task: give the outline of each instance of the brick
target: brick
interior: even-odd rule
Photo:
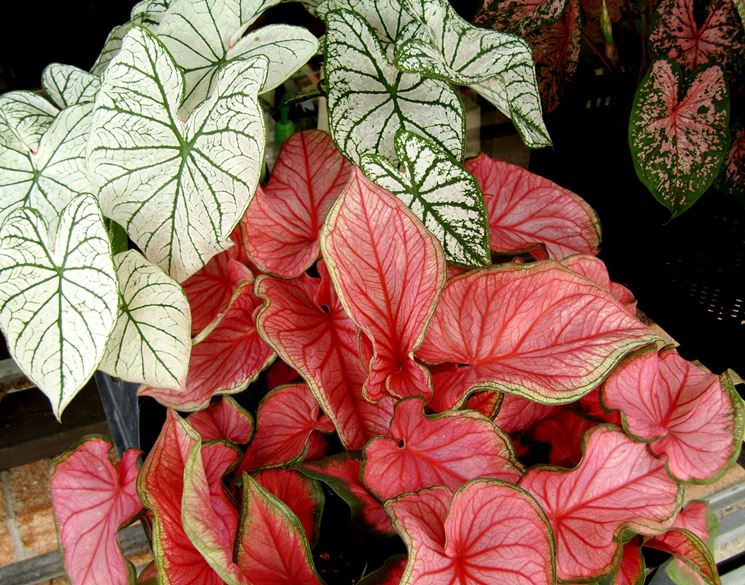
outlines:
[[[51,503],[49,473],[50,465],[50,460],[41,460],[33,463],[14,468],[10,472],[10,489],[14,503],[15,515],[19,517],[26,514],[50,508]]]
[[[8,474],[4,472],[0,472],[0,523],[4,523],[8,516],[8,509],[6,504],[5,493],[4,495],[5,489],[4,483]]]
[[[58,546],[55,526],[51,506],[44,509],[16,516],[15,522],[18,527],[22,544],[27,555],[32,556],[42,554],[56,550]]]
[[[3,521],[0,525],[0,566],[8,565],[19,560],[17,557],[14,544],[11,535],[5,522]]]

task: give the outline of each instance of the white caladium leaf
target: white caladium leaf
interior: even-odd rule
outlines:
[[[55,233],[61,212],[75,196],[81,193],[93,193],[94,189],[87,174],[85,159],[85,151],[91,120],[92,104],[80,104],[61,111],[48,127],[45,118],[39,117],[39,124],[47,127],[34,152],[18,141],[10,141],[5,145],[0,139],[0,224],[11,212],[20,207],[32,207],[44,218],[50,232]]]
[[[100,80],[96,75],[70,65],[54,63],[46,67],[42,74],[42,86],[55,104],[62,109],[77,104],[93,102],[100,87]]]
[[[365,155],[360,166],[367,177],[399,198],[421,219],[427,229],[435,235],[442,245],[449,262],[470,267],[487,266],[491,264],[489,240],[489,223],[482,194],[473,176],[448,153],[432,142],[412,132],[402,130],[396,135],[395,144],[397,157],[405,169],[400,173],[397,166],[379,155]]]
[[[119,285],[119,311],[114,329],[108,341],[99,369],[112,375],[131,382],[172,389],[182,388],[185,383],[191,350],[191,316],[188,301],[182,288],[158,267],[149,262],[137,251],[130,250],[113,257]]]
[[[164,14],[173,3],[173,0],[141,0],[131,9],[130,18],[132,23],[145,26],[152,29],[156,28],[163,18]]]
[[[98,58],[91,69],[91,73],[98,76],[102,75],[111,61],[118,53],[121,47],[123,39],[133,26],[132,23],[125,23],[125,24],[114,27],[107,37],[103,48]]]
[[[526,145],[535,148],[551,145],[551,141],[543,121],[540,97],[530,47],[522,38],[506,33],[478,28],[463,20],[446,0],[401,0],[404,6],[423,26],[418,30],[407,27],[405,40],[396,49],[396,62],[400,69],[446,80],[456,84],[469,86],[495,105],[502,113],[511,118]]]
[[[440,144],[458,160],[462,160],[464,148],[465,122],[462,104],[448,83],[435,79],[427,79],[415,73],[403,73],[388,62],[382,45],[374,31],[359,14],[344,9],[338,9],[327,13],[327,29],[325,47],[325,71],[328,81],[329,124],[333,138],[341,152],[358,165],[364,154],[370,152],[391,158],[395,155],[393,141],[396,132],[402,128],[420,133]]]
[[[184,70],[186,84],[183,111],[188,112],[206,97],[214,86],[217,73],[221,66],[233,59],[262,55],[269,60],[267,77],[261,89],[262,93],[275,88],[306,62],[318,50],[318,41],[315,36],[302,27],[284,25],[272,25],[256,30],[241,38],[246,29],[268,7],[280,0],[179,0],[165,14],[158,28],[158,35],[177,63]]]
[[[331,10],[342,8],[355,12],[364,18],[375,31],[383,42],[394,43],[398,40],[401,31],[413,18],[403,7],[400,0],[323,0],[316,9],[316,15],[324,19]]]
[[[114,325],[118,299],[117,284],[102,216],[95,198],[90,195],[79,195],[71,202],[62,215],[56,235],[50,233],[42,216],[32,208],[17,209],[6,221],[0,234],[0,323],[12,356],[22,370],[49,398],[58,420],[65,408],[94,372],[101,359],[107,339]]]
[[[126,37],[120,53],[110,64],[96,102],[88,148],[88,167],[100,187],[99,197],[104,214],[121,224],[150,261],[160,266],[180,283],[207,263],[212,256],[230,247],[230,233],[241,218],[256,189],[262,165],[265,140],[263,117],[256,97],[266,74],[266,59],[262,57],[232,62],[224,67],[218,76],[215,93],[196,109],[186,122],[179,119],[177,112],[183,93],[183,78],[172,58],[158,40],[145,29],[135,27]]]
[[[0,96],[0,143],[18,142],[24,150],[34,152],[38,150],[41,138],[49,128],[58,111],[54,106],[41,96],[28,91],[13,91]]]

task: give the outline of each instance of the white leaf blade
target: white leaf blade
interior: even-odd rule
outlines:
[[[54,106],[41,96],[28,91],[12,91],[0,96],[0,143],[18,142],[29,151],[34,152],[38,149],[39,142],[51,124],[58,111]]]
[[[54,63],[47,66],[42,73],[42,86],[55,104],[62,109],[79,104],[93,102],[100,87],[100,81],[97,76],[73,66],[58,63]]]
[[[400,31],[413,19],[403,7],[399,0],[322,0],[315,9],[317,17],[325,19],[329,12],[336,9],[343,8],[358,13],[368,22],[384,42],[395,43],[399,38]]]
[[[133,25],[130,22],[114,27],[108,35],[103,48],[99,56],[91,69],[91,74],[101,77],[111,61],[118,53],[121,47],[122,41]]]

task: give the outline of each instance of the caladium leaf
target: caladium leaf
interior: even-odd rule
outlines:
[[[401,396],[421,394],[427,397],[431,396],[431,385],[428,371],[413,360],[413,352],[419,347],[445,281],[445,259],[439,244],[402,202],[368,181],[356,170],[342,198],[338,201],[328,218],[321,236],[322,251],[336,290],[347,313],[372,342],[374,354],[370,362],[370,372],[362,390],[369,399],[377,401],[387,395]]]
[[[399,0],[322,0],[314,12],[318,17],[325,19],[331,10],[343,8],[360,15],[374,30],[386,48],[399,40],[401,31],[413,18],[404,8]],[[393,47],[391,45],[389,54],[389,61],[393,61]]]
[[[210,258],[229,246],[228,239],[253,196],[261,171],[264,148],[264,123],[256,96],[265,78],[267,61],[263,56],[232,62],[220,70],[214,93],[194,110],[187,122],[182,122],[177,114],[184,87],[182,75],[172,57],[154,36],[143,28],[135,27],[127,34],[119,53],[109,66],[96,101],[88,147],[88,166],[100,189],[99,197],[105,214],[121,224],[148,259],[165,269],[179,283],[205,265]]]
[[[427,417],[423,412],[424,404],[419,398],[400,400],[396,406],[389,433],[370,441],[364,451],[363,482],[381,500],[387,500],[403,493],[439,485],[455,490],[469,480],[481,477],[490,477],[516,483],[524,472],[516,459],[509,439],[488,419],[472,411],[451,412]]]
[[[54,118],[58,114],[58,110],[44,98],[37,94],[27,91],[14,91],[0,95],[0,145],[15,141],[20,143],[27,152],[36,152],[39,148],[39,143],[42,137],[48,130]]]
[[[254,423],[250,413],[238,404],[232,397],[226,395],[218,398],[205,409],[189,415],[187,420],[191,427],[198,432],[203,442],[222,439],[241,445],[246,444],[250,441],[254,431]]]
[[[485,0],[474,19],[474,24],[481,27],[503,30],[509,30],[524,36],[529,32],[556,22],[565,11],[568,0]]]
[[[312,559],[311,551],[302,526],[298,519],[286,505],[265,490],[250,475],[243,475],[243,505],[237,543],[237,563],[245,575],[250,576],[252,583],[272,583],[278,585],[320,585],[321,581],[316,572]]]
[[[716,186],[721,190],[730,194],[741,197],[745,196],[745,128],[739,127],[733,130],[732,141],[721,170]]]
[[[247,252],[256,265],[263,271],[283,278],[294,278],[299,276],[313,264],[319,255],[319,236],[321,227],[329,210],[343,190],[351,175],[352,167],[337,150],[328,134],[318,130],[307,130],[293,135],[283,143],[268,184],[257,192],[248,209],[245,218],[247,237]]]
[[[190,327],[191,322],[189,306],[182,288],[158,267],[150,263],[138,251],[131,250],[119,254],[113,259],[119,285],[119,310],[115,326],[106,344],[106,348],[99,369],[107,373],[127,381],[180,390],[185,383],[191,350]]]
[[[641,551],[641,544],[639,536],[624,544],[618,569],[613,578],[612,585],[644,585],[646,575],[644,558]]]
[[[408,564],[400,585],[412,585],[418,583],[459,583],[471,585],[482,583],[514,583],[524,585],[547,585],[555,582],[554,547],[550,528],[543,512],[529,495],[516,486],[493,480],[476,480],[468,483],[454,494],[447,488],[441,486],[402,496],[386,503],[386,509],[393,519],[394,525],[406,544],[409,553]]]
[[[494,419],[495,423],[505,432],[510,434],[528,430],[541,421],[557,413],[561,407],[553,405],[539,403],[513,394],[504,394],[498,411]]]
[[[122,42],[127,33],[131,30],[133,24],[129,22],[122,25],[115,26],[108,35],[103,48],[99,56],[91,69],[92,74],[101,77],[110,63],[117,54],[121,48]]]
[[[99,583],[107,583],[113,585],[128,585],[134,578],[133,567],[126,561],[117,541],[117,531],[131,521],[143,508],[136,491],[139,451],[132,449],[126,451],[118,463],[113,463],[111,452],[113,448],[110,442],[98,437],[90,437],[85,439],[73,449],[55,460],[51,475],[52,502],[64,559],[65,569],[74,585],[95,585]]]
[[[603,389],[603,402],[607,407],[620,410],[625,427],[632,436],[644,441],[651,441],[650,448],[657,455],[665,454],[670,472],[681,481],[702,481],[716,476],[724,470],[739,450],[743,434],[743,405],[726,375],[720,380],[717,376],[706,372],[680,357],[674,349],[669,348],[658,354],[652,351],[632,359],[610,376]]]
[[[498,253],[511,253],[536,243],[544,244],[551,258],[561,259],[573,254],[597,254],[600,240],[600,226],[598,218],[590,206],[575,194],[546,179],[515,165],[494,159],[485,154],[481,155],[465,163],[466,169],[474,175],[482,191],[489,219],[491,249]]]
[[[712,65],[696,72],[683,89],[680,68],[674,63],[664,60],[657,60],[652,65],[637,91],[632,108],[629,130],[629,143],[637,175],[659,202],[670,210],[674,218],[688,209],[714,181],[726,154],[729,143],[728,121],[729,115],[729,99],[726,79],[719,65]]]
[[[465,408],[476,411],[490,419],[493,419],[499,409],[503,399],[502,393],[491,391],[483,391],[472,394],[466,401]]]
[[[47,66],[42,73],[42,86],[55,104],[62,109],[79,104],[93,102],[101,84],[98,76],[70,65],[54,63]]]
[[[591,420],[613,424],[617,426],[622,426],[621,414],[617,411],[609,410],[602,402],[600,388],[599,388],[580,398],[581,399],[573,405],[581,415]]]
[[[675,529],[653,538],[645,541],[644,546],[660,550],[674,556],[676,562],[669,567],[673,572],[684,575],[685,579],[675,579],[674,582],[707,585],[717,585],[721,583],[714,558],[706,543],[693,533],[684,529]]]
[[[619,302],[626,308],[630,315],[636,316],[636,301],[632,292],[625,287],[610,280],[607,268],[601,260],[593,256],[583,255],[578,254],[570,256],[561,261],[561,264],[570,270],[594,282],[604,290],[608,292]]]
[[[131,9],[130,18],[132,22],[146,26],[156,30],[158,25],[161,21],[165,13],[173,2],[173,0],[141,0]]]
[[[558,412],[536,424],[530,431],[530,437],[535,441],[548,444],[550,448],[548,460],[550,464],[568,468],[576,466],[580,462],[583,452],[583,439],[585,432],[597,424],[578,415],[568,406],[558,407]]]
[[[461,101],[446,82],[433,79],[426,79],[418,74],[401,72],[387,60],[384,48],[374,31],[361,15],[345,9],[337,9],[328,13],[324,64],[329,90],[328,96],[329,124],[334,140],[341,152],[354,163],[359,164],[363,155],[368,152],[376,153],[390,158],[394,157],[393,138],[400,128],[415,131],[441,145],[459,161],[464,156],[465,120]]]
[[[433,376],[436,410],[461,403],[475,389],[490,389],[516,394],[546,403],[562,403],[574,400],[594,389],[627,353],[657,340],[656,335],[642,323],[631,316],[617,302],[591,282],[549,261],[529,265],[513,265],[472,272],[451,279],[445,288],[417,357],[429,363],[444,363]]]
[[[600,578],[610,571],[621,553],[620,534],[626,527],[642,534],[656,534],[666,530],[679,506],[680,488],[666,473],[664,462],[651,456],[643,445],[635,442],[611,426],[600,426],[590,432],[586,440],[585,457],[577,468],[567,471],[533,468],[520,480],[520,485],[535,497],[551,523],[557,541],[557,578],[567,581],[580,581]]]
[[[57,418],[92,375],[102,358],[106,342],[114,326],[118,300],[117,283],[103,220],[95,199],[89,195],[78,195],[64,210],[56,234],[50,233],[44,220],[36,210],[25,208],[17,210],[6,219],[0,234],[0,323],[12,357],[23,371],[49,398]]]
[[[448,261],[470,267],[486,266],[491,264],[489,249],[489,225],[483,198],[475,180],[448,152],[432,142],[412,132],[401,130],[395,136],[395,145],[397,157],[404,169],[401,173],[397,166],[379,155],[365,155],[360,166],[367,177],[402,200],[438,239],[442,245]]]

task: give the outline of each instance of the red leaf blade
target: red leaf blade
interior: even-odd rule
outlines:
[[[198,432],[203,442],[219,439],[227,440],[240,445],[248,443],[252,437],[254,429],[253,420],[249,412],[244,409],[230,396],[222,396],[205,409],[192,414],[187,419],[192,428]]]

